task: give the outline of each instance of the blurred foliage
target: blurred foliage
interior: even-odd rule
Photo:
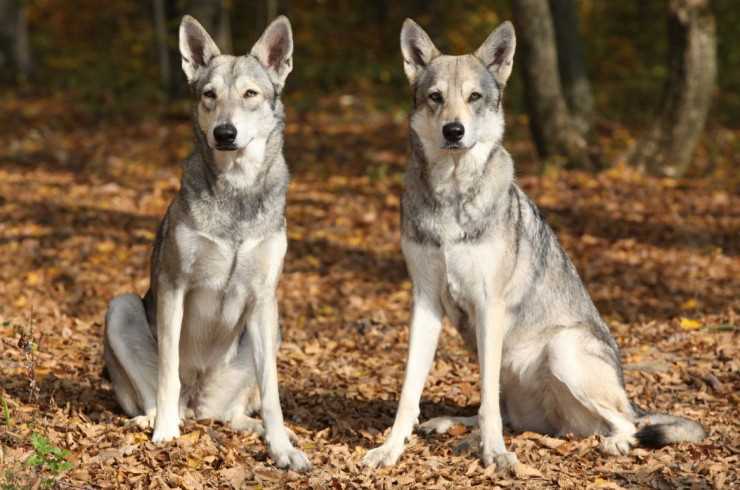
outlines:
[[[511,17],[509,0],[409,1],[405,2],[344,0],[293,0],[278,3],[278,12],[287,14],[293,23],[296,45],[294,70],[289,82],[288,98],[298,108],[310,107],[315,99],[328,95],[350,94],[384,109],[408,98],[397,42],[403,18],[412,17],[425,27],[442,50],[458,54],[475,49],[498,23]],[[30,91],[69,92],[93,112],[119,112],[166,99],[159,86],[152,3],[141,0],[108,0],[103,8],[97,0],[33,0],[29,6],[31,41],[38,71]],[[641,125],[653,114],[666,73],[667,46],[665,13],[667,0],[608,2],[601,0],[581,1],[581,26],[598,112],[603,118]],[[718,22],[719,56],[719,88],[713,113],[723,125],[736,126],[740,120],[740,49],[735,40],[740,38],[740,7],[735,0],[713,0]],[[266,11],[260,3],[232,0],[226,3],[231,12],[231,27],[237,51],[247,51],[267,22],[258,14]],[[514,76],[509,91],[509,111],[523,112],[523,95],[519,77]],[[179,0],[176,8],[185,10],[186,1]],[[178,40],[169,39],[174,49]],[[169,20],[175,26],[179,18]]]
[[[29,21],[31,33],[32,47],[38,69],[34,88],[44,91],[68,91],[74,95],[93,112],[116,110],[136,99],[151,101],[161,97],[158,78],[159,71],[154,46],[153,16],[149,2],[125,0],[113,0],[105,3],[104,9],[97,0],[37,0],[30,3]]]

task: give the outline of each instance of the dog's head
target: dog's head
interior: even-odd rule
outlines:
[[[196,101],[197,125],[206,137],[207,144],[215,151],[235,151],[244,149],[253,141],[264,141],[272,130],[279,116],[276,106],[280,92],[292,67],[293,40],[290,23],[286,17],[280,16],[270,24],[251,50],[250,54],[243,56],[222,55],[216,44],[199,22],[189,16],[185,16],[180,24],[179,37],[179,47],[182,58],[182,66]]]
[[[440,151],[455,152],[467,151],[480,142],[496,143],[502,138],[504,124],[501,100],[503,89],[511,73],[516,42],[514,28],[508,21],[499,26],[473,54],[458,56],[443,55],[435,46],[425,31],[411,19],[406,19],[401,32],[401,47],[405,72],[414,91],[414,112],[411,118],[411,127],[427,145]]]

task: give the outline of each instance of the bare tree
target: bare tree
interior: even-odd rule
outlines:
[[[517,26],[517,35],[523,75],[531,130],[540,156],[555,164],[582,168],[590,166],[584,135],[572,118],[562,91],[558,65],[554,27],[551,12],[548,2],[543,0],[513,0],[514,19]]]
[[[266,0],[267,23],[271,22],[277,15],[278,11],[278,0]]]
[[[160,67],[160,82],[165,93],[170,94],[173,92],[172,79],[173,68],[171,63],[170,54],[170,50],[168,44],[168,34],[166,8],[164,0],[153,0],[156,39],[158,56]]]
[[[286,0],[281,1],[277,0],[262,0],[254,2],[255,33],[262,32],[269,23],[282,11],[284,11],[284,4]]]
[[[222,52],[232,53],[232,45],[230,21],[229,2],[226,0],[191,0],[190,5],[190,14],[195,17],[212,36],[214,40]]]
[[[709,0],[670,0],[668,12],[669,59],[669,74],[666,82],[658,115],[652,126],[637,143],[631,158],[632,163],[656,175],[680,176],[686,173],[691,163],[695,149],[704,127],[715,87],[717,74],[716,32],[715,23]]]
[[[563,90],[569,110],[582,133],[589,133],[593,117],[593,97],[587,72],[579,21],[578,8],[578,0],[550,0],[550,4],[556,37],[559,72]]]
[[[29,38],[27,15],[28,5],[22,0],[0,0],[0,68],[3,73],[10,74],[10,76],[4,77],[13,82],[27,80],[31,77],[33,69],[33,61]]]

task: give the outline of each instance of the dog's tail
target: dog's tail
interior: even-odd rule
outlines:
[[[637,440],[640,446],[654,448],[662,447],[669,444],[681,442],[701,442],[707,435],[703,426],[697,422],[683,417],[664,414],[654,414],[640,413],[636,421],[639,429],[634,436]]]

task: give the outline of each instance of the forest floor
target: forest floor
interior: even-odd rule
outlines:
[[[701,421],[710,432],[706,441],[654,450],[637,449],[626,456],[606,458],[597,451],[598,438],[553,438],[531,433],[506,433],[506,443],[523,464],[516,476],[499,475],[481,467],[475,454],[455,455],[452,450],[468,430],[459,427],[444,436],[413,436],[397,466],[370,472],[359,465],[367,450],[378,445],[394,417],[406,358],[411,287],[399,248],[399,200],[405,156],[406,123],[403,117],[328,108],[311,114],[289,114],[286,135],[288,160],[293,174],[287,207],[289,247],[279,291],[283,340],[278,360],[282,408],[315,468],[306,475],[275,469],[261,440],[212,421],[187,422],[178,441],[159,446],[150,443],[151,433],[128,425],[102,373],[102,321],[108,299],[122,292],[146,292],[149,254],[157,224],[179,184],[179,163],[192,148],[190,122],[182,118],[128,122],[98,122],[78,115],[58,100],[3,101],[0,113],[0,317],[0,487],[123,488],[391,488],[404,487],[443,488],[727,488],[740,486],[740,302],[740,195],[709,180],[667,180],[648,178],[621,165],[596,175],[561,170],[537,177],[526,165],[532,154],[526,131],[514,121],[510,148],[521,161],[519,184],[538,203],[573,260],[622,349],[627,391],[645,409],[683,415]],[[447,325],[423,396],[421,420],[443,414],[474,414],[479,402],[478,369],[452,328]]]

